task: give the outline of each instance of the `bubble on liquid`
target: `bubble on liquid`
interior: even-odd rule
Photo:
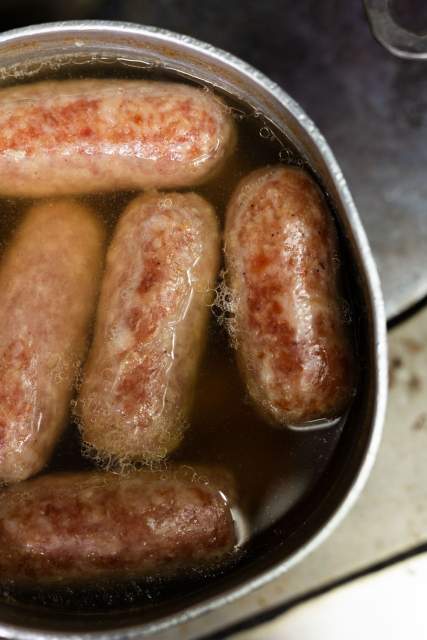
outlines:
[[[168,197],[164,198],[162,198],[159,202],[159,208],[162,209],[170,209],[172,206],[172,199]]]
[[[51,353],[46,356],[47,368],[50,378],[54,385],[60,384],[64,382],[72,382],[76,383],[80,375],[81,367],[81,360],[74,358],[70,359],[58,353]]]
[[[84,440],[82,440],[81,450],[82,456],[92,462],[97,468],[107,471],[114,471],[116,464],[116,462],[113,456],[98,452],[96,448],[92,445]],[[79,428],[81,431],[81,425],[79,424]]]
[[[82,455],[101,469],[122,475],[145,469],[153,471],[164,470],[168,456],[181,442],[184,432],[190,427],[181,411],[176,411],[173,421],[162,415],[155,419],[155,424],[150,423],[152,441],[149,440],[145,443],[138,440],[139,430],[136,434],[135,445],[138,449],[134,452],[132,438],[128,429],[131,417],[122,429],[111,424],[111,406],[107,403],[101,403],[98,398],[89,396],[89,398],[79,399],[76,411],[76,424],[81,434],[82,444]],[[80,417],[89,415],[92,422],[96,422],[97,429],[106,429],[115,452],[113,453],[96,448],[92,443],[85,440],[85,429]]]
[[[268,127],[264,126],[259,130],[259,134],[261,138],[265,139],[269,139],[273,138],[273,136],[272,132]]]
[[[246,112],[243,110],[233,106],[229,106],[231,107],[228,107],[229,112],[235,120],[240,121],[244,120],[247,116]]]
[[[53,56],[47,60],[36,63],[32,61],[16,63],[16,64],[0,68],[0,80],[6,81],[11,80],[31,78],[47,71],[52,72],[58,71],[65,66],[78,66],[101,62],[105,63],[105,56],[100,54],[91,54],[91,56],[84,55],[74,56]]]
[[[279,160],[284,163],[289,164],[293,162],[294,160],[294,155],[291,149],[287,148],[282,148],[279,152]]]
[[[6,81],[27,78],[37,75],[44,70],[50,70],[55,71],[60,68],[60,65],[56,65],[52,60],[48,63],[32,64],[31,66],[20,63],[6,67],[0,68],[0,80]]]
[[[218,283],[214,291],[214,299],[211,305],[211,310],[218,324],[226,329],[231,339],[231,345],[235,348],[237,347],[236,326],[235,312],[236,308],[236,301],[232,291],[226,281],[226,270],[222,269],[220,273]]]
[[[79,363],[79,367],[77,371],[76,372],[74,380],[74,388],[77,393],[79,392],[82,386],[84,377],[84,372],[83,367],[81,363]]]
[[[150,460],[139,460],[126,456],[120,456],[99,451],[91,444],[83,440],[82,443],[82,455],[93,463],[98,469],[121,476],[127,476],[140,471],[146,471],[162,473],[166,471],[168,467],[168,463],[166,459],[166,455],[161,454],[158,459],[154,458]]]
[[[209,482],[209,479],[201,474],[202,473],[200,469],[189,464],[181,464],[180,467],[180,473],[182,478],[191,482],[206,484]]]

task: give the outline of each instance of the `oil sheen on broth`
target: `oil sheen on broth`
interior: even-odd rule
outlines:
[[[250,547],[251,541],[280,518],[295,514],[313,490],[321,483],[338,443],[344,424],[344,420],[329,425],[321,424],[310,429],[278,430],[264,424],[249,400],[237,368],[227,334],[228,315],[226,291],[220,279],[209,323],[208,341],[198,378],[193,412],[182,444],[169,460],[190,465],[209,464],[220,465],[230,470],[236,478],[239,510],[245,523],[246,546]],[[223,226],[225,208],[230,195],[240,178],[255,168],[280,162],[301,165],[305,164],[287,138],[250,107],[224,95],[237,124],[238,145],[219,174],[195,190],[213,204]],[[188,586],[199,578],[191,576],[164,586],[156,582],[96,588],[57,592],[38,590],[30,592],[11,588],[4,595],[35,605],[78,610],[101,610],[106,607],[132,605],[151,607],[156,599],[167,599],[185,580]],[[94,77],[162,79],[189,82],[173,74],[135,62],[104,59],[100,61],[65,62],[40,68],[36,73],[21,74],[18,82],[34,82],[38,80]],[[45,473],[93,468],[93,461],[82,456],[78,432],[71,420]],[[100,215],[110,235],[121,212],[129,201],[135,197],[135,191],[88,195],[80,198]],[[2,251],[31,201],[7,198],[0,201],[0,230]],[[3,84],[16,84],[17,80],[7,79]]]

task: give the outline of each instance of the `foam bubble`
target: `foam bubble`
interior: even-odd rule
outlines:
[[[259,130],[259,134],[261,138],[266,139],[270,139],[274,137],[271,130],[268,127],[264,126]]]
[[[232,346],[236,348],[237,344],[235,311],[236,313],[236,301],[232,291],[228,285],[226,279],[226,270],[222,269],[220,273],[218,283],[214,291],[214,299],[211,305],[211,310],[216,320],[220,326],[225,328],[230,337]]]
[[[282,148],[279,152],[279,160],[284,163],[288,164],[292,163],[294,159],[294,155],[292,151],[288,148]]]
[[[67,57],[60,56],[56,57],[52,57],[37,63],[32,61],[24,63],[19,63],[6,67],[0,67],[0,79],[5,81],[19,79],[30,78],[38,75],[43,72],[50,71],[57,71],[65,65],[73,64],[77,64],[77,59],[70,59]],[[79,64],[84,64],[90,61],[86,58]],[[92,61],[95,58],[91,58]]]
[[[125,429],[122,433],[119,429],[111,432],[111,440],[116,446],[116,453],[109,453],[101,448],[97,448],[84,438],[84,426],[81,419],[81,414],[89,414],[99,422],[99,427],[108,430],[111,419],[111,407],[102,405],[98,400],[90,397],[84,400],[80,399],[74,406],[74,421],[80,432],[82,441],[82,455],[93,463],[98,468],[122,475],[147,468],[152,471],[166,468],[165,465],[171,449],[171,443],[174,450],[173,442],[177,446],[181,440],[184,432],[190,427],[183,416],[179,412],[173,425],[166,424],[162,416],[158,417],[156,428],[158,438],[156,442],[156,433],[153,433],[153,444],[148,444],[140,459],[131,454],[121,453],[123,451],[132,451],[127,441],[129,434]]]
[[[147,461],[133,459],[129,457],[121,456],[121,457],[103,452],[98,451],[95,447],[82,439],[82,455],[93,463],[98,468],[121,476],[125,476],[139,471],[146,470],[153,472],[163,472],[167,470],[168,466],[167,460],[163,458],[155,459]]]
[[[247,116],[246,112],[243,110],[233,106],[234,107],[228,107],[228,110],[231,115],[235,120],[240,121],[244,120]]]
[[[165,210],[171,209],[173,205],[172,200],[171,198],[167,197],[163,198],[159,201],[159,208],[162,209],[167,209]]]

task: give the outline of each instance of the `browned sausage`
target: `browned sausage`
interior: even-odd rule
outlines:
[[[239,362],[251,396],[262,411],[275,423],[299,425],[316,419],[338,417],[346,408],[353,392],[354,376],[354,362],[348,328],[345,323],[340,288],[339,247],[333,220],[320,190],[305,172],[296,168],[277,166],[254,171],[239,184],[229,204],[226,225],[226,258],[230,285],[235,306],[235,328]]]
[[[11,580],[18,584],[69,583],[82,583],[105,579],[121,579],[171,575],[182,571],[212,566],[227,557],[235,547],[236,537],[229,502],[225,494],[214,483],[201,479],[195,474],[178,469],[170,472],[138,472],[121,477],[114,474],[98,472],[47,475],[14,486],[4,491],[0,501],[0,582]]]
[[[30,210],[14,236],[0,266],[0,479],[7,482],[22,480],[39,471],[47,462],[60,433],[68,411],[73,382],[85,348],[88,326],[94,309],[103,254],[104,234],[102,227],[90,211],[71,201],[57,201],[39,205]]]
[[[173,187],[192,185],[205,179],[216,169],[233,146],[234,128],[226,107],[214,94],[182,84],[154,81],[89,80],[40,82],[0,90],[0,193],[4,195],[38,197],[107,190]]]
[[[215,281],[219,257],[219,237],[216,216],[211,206],[197,194],[157,193],[142,196],[133,201],[121,217],[109,250],[96,321],[94,340],[84,374],[79,403],[83,439],[108,461],[108,456],[146,461],[162,459],[180,443],[191,403],[192,391],[207,321],[208,307]]]

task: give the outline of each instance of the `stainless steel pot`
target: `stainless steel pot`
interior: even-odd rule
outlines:
[[[259,536],[252,548],[227,572],[176,597],[164,598],[157,605],[142,609],[129,607],[102,614],[59,614],[45,608],[25,607],[21,604],[0,601],[0,637],[41,640],[47,638],[123,639],[154,634],[221,606],[261,586],[289,569],[321,543],[349,510],[359,494],[370,472],[380,440],[386,402],[387,383],[386,331],[383,303],[378,275],[361,222],[341,171],[323,136],[298,105],[279,87],[256,70],[230,54],[188,37],[153,28],[123,23],[95,22],[69,22],[34,26],[0,35],[0,80],[15,74],[31,73],[44,63],[71,57],[114,57],[172,69],[184,75],[198,78],[238,97],[264,114],[278,127],[286,132],[293,143],[316,171],[335,204],[337,218],[348,252],[347,269],[352,272],[353,290],[358,311],[359,353],[362,369],[360,396],[351,411],[340,446],[329,470],[328,491],[314,498],[306,513],[289,532],[281,521]]]

